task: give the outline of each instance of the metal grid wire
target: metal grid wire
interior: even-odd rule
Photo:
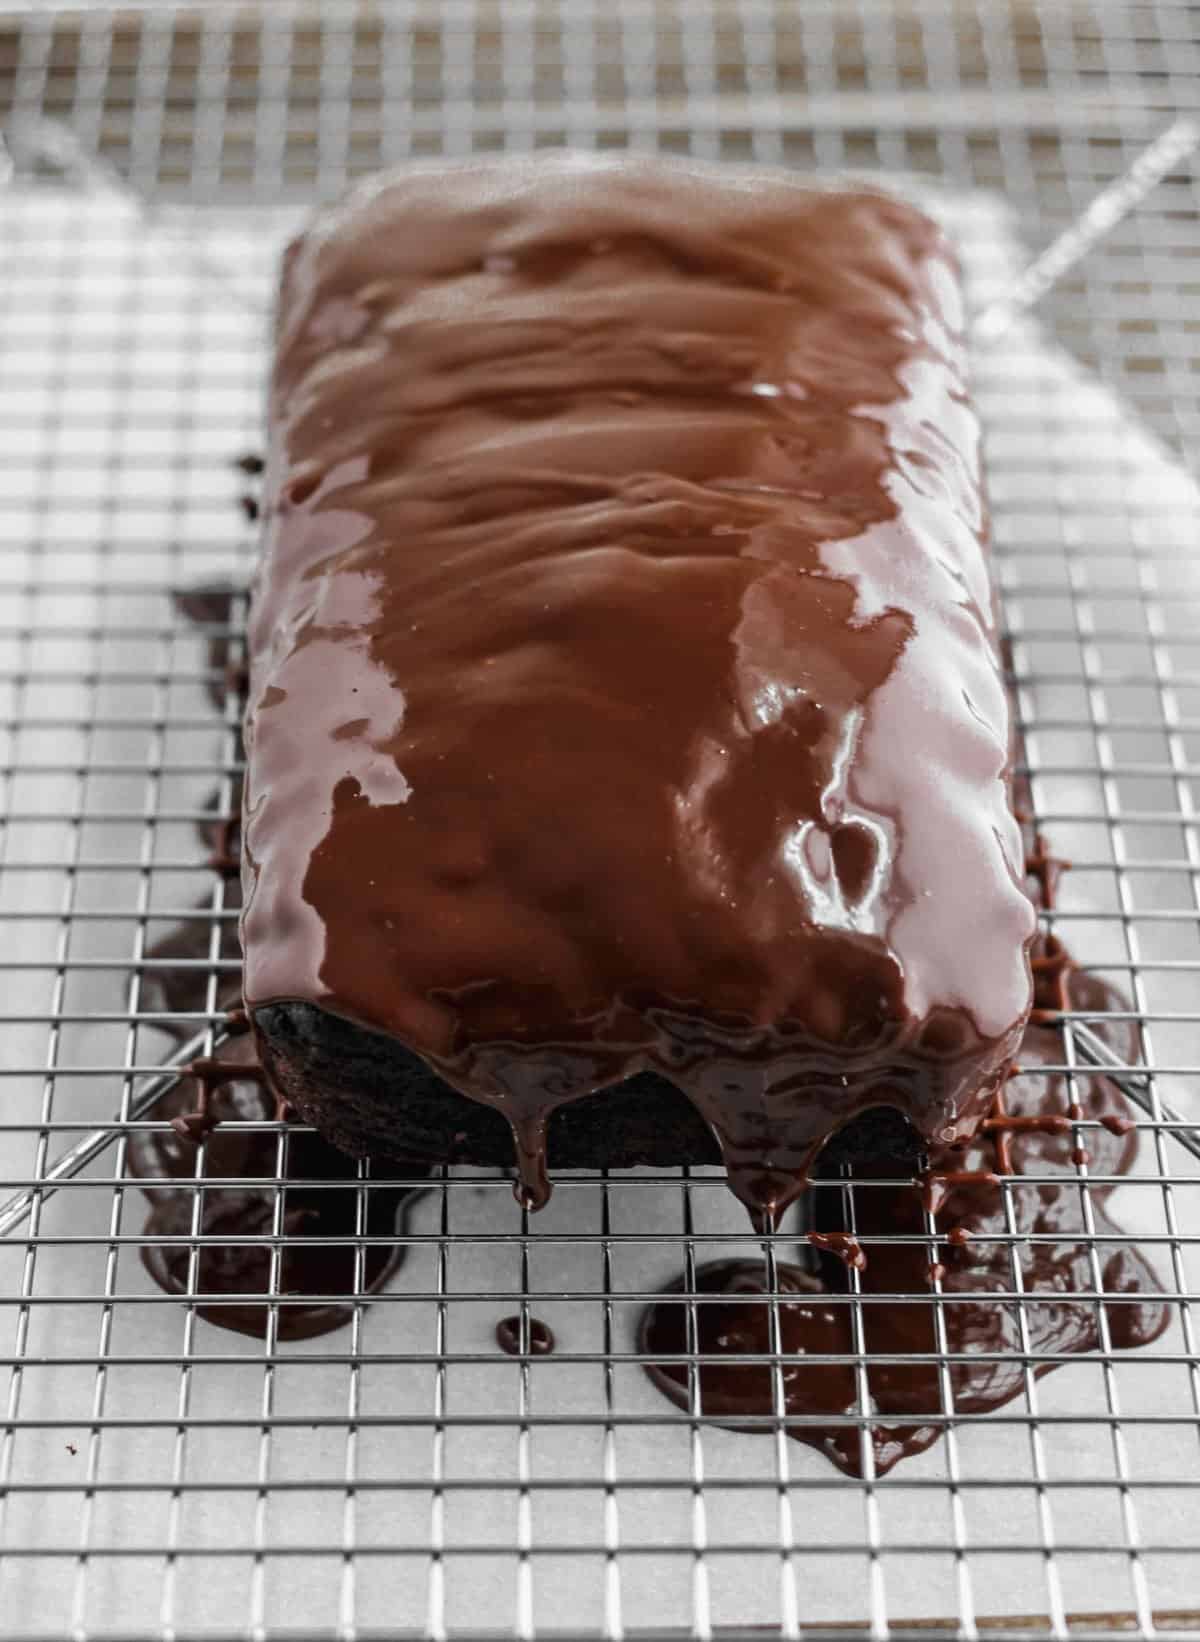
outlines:
[[[232,912],[197,831],[237,790],[236,702],[207,694],[237,655],[243,601],[205,631],[180,620],[174,589],[247,571],[256,548],[230,459],[256,443],[264,326],[201,265],[200,242],[264,298],[289,212],[407,155],[561,144],[657,148],[818,168],[914,173],[938,183],[976,233],[983,284],[1047,242],[1171,115],[1200,105],[1200,8],[1176,2],[605,0],[231,6],[210,4],[0,12],[0,118],[62,120],[111,178],[19,174],[2,199],[0,522],[0,853],[0,1197],[29,1193],[29,1212],[0,1243],[0,1635],[98,1637],[821,1633],[1186,1634],[1200,1627],[1200,1367],[1195,1332],[1200,1046],[1200,593],[1193,480],[1200,374],[1200,203],[1194,174],[1176,173],[1044,305],[1045,332],[1026,327],[978,363],[998,564],[1039,823],[1072,863],[1053,923],[1082,961],[1123,988],[1144,1028],[1146,1065],[1126,1068],[1142,1149],[1113,1213],[1156,1268],[1173,1318],[1168,1333],[1140,1352],[1090,1354],[1043,1380],[1025,1328],[1012,1179],[1005,1186],[1024,1393],[987,1417],[956,1416],[943,1354],[944,1441],[885,1477],[845,1478],[800,1444],[732,1432],[668,1406],[642,1374],[634,1327],[645,1299],[713,1253],[758,1251],[715,1173],[567,1176],[543,1216],[523,1217],[503,1180],[459,1170],[436,1178],[407,1221],[407,1262],[341,1331],[299,1343],[280,1338],[283,1195],[262,1238],[278,1303],[264,1341],[216,1330],[196,1312],[203,1151],[193,1181],[189,1299],[160,1293],[139,1262],[143,1206],[127,1155],[172,1039],[216,1029]],[[205,930],[204,1007],[172,1012],[158,943],[188,920]],[[560,1341],[549,1359],[502,1357],[491,1330],[506,1311],[545,1319]],[[362,1166],[352,1249],[361,1293],[374,1177]],[[1083,1018],[1064,1034],[1064,1063],[1082,1084],[1095,1049]],[[77,1172],[54,1175],[65,1153],[99,1128],[107,1142]],[[297,1126],[267,1125],[282,1181]],[[1114,1233],[1094,1237],[1095,1297]],[[1087,1166],[1070,1171],[1092,1228]]]

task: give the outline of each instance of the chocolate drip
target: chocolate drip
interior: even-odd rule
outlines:
[[[1058,888],[1062,875],[1070,869],[1070,862],[1052,852],[1046,839],[1037,827],[1032,811],[1032,797],[1028,777],[1022,774],[1019,784],[1021,802],[1017,810],[1025,848],[1025,885],[1033,903],[1044,912],[1054,912]],[[1068,978],[1073,967],[1073,959],[1055,933],[1039,929],[1029,954],[1034,984],[1034,1006],[1030,1019],[1036,1024],[1053,1026],[1068,1007]]]
[[[1040,1024],[1052,1024],[1056,1017],[1068,1008],[1067,984],[1073,961],[1063,944],[1052,932],[1037,936],[1030,959],[1034,980],[1034,1009],[1032,1018]]]
[[[516,1200],[522,1208],[534,1212],[545,1206],[551,1196],[552,1188],[548,1177],[546,1147],[546,1117],[517,1115],[512,1121],[517,1173],[513,1189]]]
[[[983,1133],[993,1135],[997,1142],[998,1155],[1001,1141],[1004,1137],[1013,1134],[1034,1133],[1061,1135],[1070,1131],[1070,1120],[1067,1115],[1058,1113],[1038,1113],[1015,1116],[1004,1111],[1001,1105],[1002,1096],[998,1093],[992,1114],[982,1125]],[[999,1166],[1001,1173],[1013,1173],[1012,1169],[1007,1160],[1007,1147],[1004,1161]]]
[[[523,1346],[523,1319],[514,1314],[497,1322],[495,1333],[497,1342],[503,1352],[511,1356],[524,1355],[545,1356],[553,1352],[556,1343],[554,1333],[549,1326],[536,1317],[530,1317],[524,1321],[527,1325],[527,1344]]]
[[[809,1231],[806,1235],[808,1243],[817,1250],[835,1255],[849,1269],[861,1271],[867,1267],[867,1256],[856,1236],[852,1233],[839,1231]]]
[[[946,1169],[926,1171],[919,1179],[918,1184],[921,1190],[922,1202],[927,1213],[937,1215],[944,1205],[951,1191],[999,1187],[1002,1179],[993,1168],[976,1169]]]
[[[181,1069],[181,1076],[195,1084],[197,1091],[195,1107],[187,1113],[172,1118],[172,1128],[182,1137],[199,1145],[206,1141],[221,1120],[213,1098],[215,1091],[234,1082],[253,1082],[266,1089],[267,1080],[263,1069],[251,1055],[244,1052],[222,1059],[215,1057],[196,1057]]]
[[[1055,905],[1059,881],[1071,865],[1069,861],[1052,853],[1044,836],[1035,829],[1032,818],[1023,810],[1018,814],[1027,835],[1032,834],[1026,852],[1025,863],[1026,885],[1035,904],[1050,910]]]

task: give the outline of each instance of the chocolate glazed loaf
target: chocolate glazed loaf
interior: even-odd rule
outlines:
[[[317,220],[286,256],[271,393],[265,546],[252,610],[244,858],[245,994],[269,1077],[302,1115],[347,1150],[440,1161],[517,1162],[527,1202],[546,1199],[546,1167],[725,1161],[733,1188],[758,1216],[784,1207],[833,1133],[872,1107],[901,1113],[924,1141],[944,1145],[973,1134],[1017,1045],[1032,999],[1027,947],[1033,930],[1008,782],[1009,712],[997,658],[975,420],[966,393],[959,285],[952,255],[924,214],[882,194],[812,186],[782,174],[649,161],[557,157],[416,167],[372,182]],[[906,1127],[875,1125],[880,1146]]]

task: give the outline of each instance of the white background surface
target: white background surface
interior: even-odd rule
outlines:
[[[636,1626],[777,1623],[790,1585],[803,1622],[956,1614],[966,1581],[979,1614],[1042,1613],[1057,1588],[1066,1609],[1131,1609],[1142,1589],[1156,1608],[1187,1605],[1200,1596],[1195,1557],[1115,1552],[1133,1530],[1155,1545],[1197,1545],[1200,1493],[1138,1488],[1158,1476],[1200,1481],[1198,1434],[1186,1425],[1053,1423],[1107,1410],[1111,1392],[1126,1415],[1194,1414],[1181,1325],[1111,1373],[1087,1359],[1038,1383],[1040,1493],[1022,1404],[957,1434],[958,1495],[943,1486],[950,1455],[944,1443],[867,1491],[805,1447],[707,1429],[697,1438],[633,1365],[617,1363],[610,1378],[613,1424],[520,1430],[521,1371],[495,1351],[491,1331],[519,1292],[518,1248],[486,1237],[520,1230],[506,1186],[449,1193],[449,1232],[483,1236],[448,1252],[444,1352],[483,1360],[437,1364],[436,1242],[416,1246],[387,1296],[362,1314],[357,1372],[321,1356],[348,1351],[348,1333],[283,1348],[287,1363],[265,1374],[260,1343],[195,1322],[151,1285],[131,1247],[111,1256],[106,1237],[141,1227],[137,1190],[114,1196],[112,1151],[94,1169],[95,1190],[64,1190],[46,1204],[39,1230],[96,1240],[40,1247],[31,1268],[19,1239],[0,1249],[0,1291],[34,1296],[25,1335],[15,1307],[0,1308],[0,1351],[29,1359],[9,1398],[22,1423],[0,1460],[12,1483],[212,1481],[212,1492],[14,1493],[1,1526],[9,1547],[118,1549],[120,1556],[0,1562],[0,1633],[155,1629],[164,1613],[186,1632],[253,1622],[313,1629],[351,1618],[360,1626],[584,1629],[622,1615]],[[4,235],[0,343],[4,353],[4,586],[29,577],[33,593],[6,592],[0,663],[76,675],[7,697],[6,715],[103,715],[94,732],[26,729],[10,737],[12,812],[7,861],[199,859],[190,822],[146,827],[141,812],[192,808],[210,793],[219,731],[119,727],[130,716],[205,717],[199,684],[89,684],[87,672],[202,668],[200,640],[171,626],[166,588],[245,566],[253,538],[232,505],[240,485],[228,458],[255,443],[264,328],[189,264],[185,249],[111,198],[10,190],[0,201]],[[1090,589],[1137,580],[1168,630],[1156,654],[1169,660],[1173,589],[1200,593],[1195,485],[1118,405],[1028,326],[977,366],[1001,575],[1017,633],[1048,618],[1023,589],[1062,579],[1058,621],[1076,628]],[[107,1120],[122,1104],[122,1077],[71,1076],[70,1067],[154,1063],[163,1043],[116,1020],[47,1034],[46,1015],[124,1009],[137,906],[187,906],[210,886],[196,873],[80,875],[74,907],[111,915],[85,922],[7,921],[8,961],[110,958],[110,970],[4,972],[3,1119],[33,1123],[44,1111],[46,1058],[56,1062],[53,1117]],[[1089,702],[1117,717],[1136,709],[1151,727],[1114,756],[1161,760],[1172,693],[1121,685],[1124,652],[1086,636],[1018,645],[1018,662],[1063,678],[1027,689],[1034,762],[1082,770],[1038,779],[1039,807],[1089,818],[1050,829],[1066,856],[1181,854],[1180,838],[1110,826],[1114,802],[1135,811],[1188,804],[1187,785],[1165,777],[1157,796],[1098,778],[1096,735],[1036,728]],[[561,1353],[530,1372],[526,1413],[603,1416],[606,1371],[571,1355],[604,1350],[604,1305],[539,1298],[532,1309],[556,1329]],[[562,1188],[529,1241],[530,1291],[603,1291],[600,1246],[552,1239],[600,1229],[600,1188]],[[618,1296],[656,1288],[681,1268],[679,1243],[613,1243],[611,1329],[615,1352],[629,1351],[640,1306]],[[1078,872],[1062,888],[1065,909],[1099,915],[1065,936],[1090,962],[1129,961],[1113,874]],[[1017,253],[992,202],[950,203],[978,300],[1003,285]],[[681,1230],[681,1190],[627,1183],[610,1191],[611,1228],[625,1239]],[[196,221],[213,252],[249,263],[265,297],[283,220],[224,218]],[[0,911],[34,913],[72,893],[63,866],[0,875]],[[1167,1234],[1163,1190],[1149,1178],[1116,1192],[1115,1219],[1149,1238]],[[1133,920],[1141,958],[1197,958],[1197,921]],[[1180,877],[1127,879],[1135,913],[1193,905]],[[694,1190],[697,1227],[741,1238],[740,1211],[721,1188]],[[165,1547],[329,1545],[328,1557],[162,1556]],[[1152,1009],[1195,1009],[1195,975],[1152,971],[1144,979]],[[0,1186],[34,1171],[36,1136],[0,1129]],[[1151,1036],[1162,1065],[1199,1061],[1194,1026],[1160,1026]],[[1144,1141],[1141,1168],[1193,1179],[1191,1159],[1169,1139]],[[435,1398],[448,1415],[485,1411],[508,1417],[500,1429],[433,1431]],[[162,749],[201,768],[147,786],[146,760]],[[1190,1075],[1162,1077],[1162,1097],[1200,1118]],[[1195,1185],[1174,1190],[1179,1230],[1200,1233]],[[186,1432],[138,1425],[181,1410],[219,1422]],[[1149,1248],[1168,1288],[1195,1252]],[[411,1232],[434,1237],[443,1207],[436,1193],[415,1210]],[[1049,1533],[1063,1549],[1053,1560],[1002,1551]],[[1145,600],[1130,594],[1130,644],[1149,646]],[[103,1351],[168,1359],[96,1373]],[[132,812],[118,824],[70,820],[79,807]],[[797,1547],[788,1565],[777,1554],[783,1499]],[[303,1483],[350,1475],[361,1487],[353,1496]],[[88,1435],[97,1404],[129,1427]],[[260,1434],[264,1402],[295,1425]],[[348,1446],[345,1417],[351,1409],[373,1421]],[[431,1573],[430,1546],[445,1543],[444,1588]],[[703,1489],[634,1486],[645,1480],[703,1481]],[[589,1485],[556,1493],[538,1485],[570,1476]],[[692,1550],[715,1545],[698,1577]],[[230,1480],[271,1490],[221,1491]]]

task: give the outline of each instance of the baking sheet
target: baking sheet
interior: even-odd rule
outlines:
[[[609,1192],[612,1303],[604,1304],[601,1186],[565,1185],[530,1229],[528,1287],[561,1347],[527,1376],[495,1350],[493,1329],[520,1289],[520,1215],[502,1181],[447,1192],[444,1341],[438,1329],[440,1192],[425,1198],[409,1223],[417,1242],[386,1296],[363,1311],[356,1371],[322,1358],[349,1349],[347,1333],[281,1347],[288,1361],[264,1374],[261,1344],[196,1322],[151,1284],[132,1247],[112,1256],[105,1238],[141,1226],[137,1189],[114,1192],[115,1148],[92,1168],[93,1189],[66,1189],[45,1204],[40,1234],[89,1239],[38,1248],[27,1333],[14,1306],[0,1310],[0,1351],[25,1355],[8,1480],[40,1484],[127,1483],[129,1491],[12,1493],[2,1527],[7,1545],[91,1549],[90,1562],[19,1557],[0,1563],[0,1633],[155,1629],[165,1602],[182,1631],[235,1630],[257,1615],[272,1626],[506,1630],[777,1624],[794,1596],[802,1623],[958,1615],[966,1567],[977,1614],[1188,1606],[1199,1598],[1200,1490],[1144,1488],[1162,1476],[1200,1483],[1196,1430],[1135,1417],[1195,1414],[1180,1318],[1149,1352],[1068,1367],[1039,1382],[1036,1448],[1017,1405],[957,1433],[958,1489],[947,1487],[947,1445],[907,1462],[874,1490],[840,1476],[809,1448],[705,1428],[700,1440],[621,1353],[631,1349],[640,1305],[620,1298],[664,1285],[682,1266],[682,1188],[616,1179]],[[12,808],[7,861],[199,860],[191,822],[169,820],[207,798],[221,738],[199,682],[202,642],[182,627],[170,640],[169,586],[244,572],[254,549],[229,458],[255,445],[266,328],[188,253],[191,234],[264,296],[291,214],[191,213],[150,228],[118,197],[11,187],[4,193],[0,336],[6,376],[4,577],[34,590],[7,596],[0,666],[62,673],[62,681],[9,689],[6,711],[31,725],[10,734]],[[1050,829],[1057,851],[1083,858],[1140,842],[1136,820],[1114,841],[1104,742],[1095,733],[1037,728],[1099,698],[1111,716],[1164,709],[1124,678],[1124,652],[1079,630],[1080,595],[1127,574],[1132,550],[1170,611],[1172,591],[1200,595],[1200,493],[1189,474],[1114,398],[1027,322],[976,364],[1000,572],[1018,636],[1032,607],[1025,587],[1061,579],[1064,639],[1018,639],[1017,656],[1042,681],[1024,689],[1040,808],[1081,818]],[[125,971],[10,968],[0,1043],[5,1121],[35,1123],[47,1112],[43,1065],[55,1056],[54,1119],[107,1119],[121,1106],[121,1081],[69,1069],[154,1060],[166,1041],[147,1029],[130,1045]],[[79,876],[73,904],[88,920],[6,924],[19,961],[129,957],[138,910],[188,905],[211,887],[197,870]],[[1111,1201],[1117,1223],[1152,1240],[1169,1232],[1159,1171],[1170,1169],[1177,1231],[1200,1232],[1193,1160],[1168,1137],[1144,1140],[1139,1173]],[[1005,286],[1022,253],[1001,201],[939,197],[963,249],[976,305]],[[1066,937],[1087,962],[1127,962],[1129,916],[1110,877],[1081,873],[1064,881],[1062,907],[1092,916]],[[696,1230],[730,1237],[724,1252],[756,1252],[734,1200],[707,1176],[690,1189]],[[0,875],[0,911],[41,909],[63,895],[67,875],[57,866]],[[1151,1009],[1195,1009],[1195,975],[1167,969],[1143,976]],[[0,1188],[37,1170],[37,1136],[0,1128]],[[1154,961],[1197,958],[1197,922],[1180,917],[1149,934]],[[1153,1048],[1163,1065],[1197,1062],[1195,1026],[1156,1025]],[[1187,1279],[1188,1247],[1146,1246],[1167,1287]],[[0,1293],[14,1296],[28,1270],[20,1240],[0,1248]],[[1146,907],[1180,905],[1179,878],[1137,878]],[[1162,1097],[1200,1120],[1191,1076],[1161,1077]],[[434,1430],[434,1411],[501,1417],[496,1425]],[[32,725],[52,714],[96,717],[84,736]],[[215,1485],[171,1499],[136,1485],[174,1478]],[[108,1352],[166,1357],[166,1365],[96,1369]],[[62,1026],[48,1044],[46,1017],[95,1012],[113,1019]],[[1130,600],[1130,644],[1147,644],[1144,607]],[[1114,1397],[1130,1424],[1084,1423]],[[1164,1548],[1139,1560],[1123,1551],[1132,1532]],[[214,1421],[179,1436],[168,1422],[180,1411]],[[146,782],[162,755],[196,769]],[[305,1488],[313,1478],[347,1479],[354,1494]],[[231,1543],[263,1548],[264,1562],[221,1554]],[[87,773],[38,774],[38,764],[75,761]],[[1160,806],[1184,803],[1180,783],[1164,778]],[[89,1439],[93,1416],[129,1422]],[[605,1351],[608,1327],[613,1367],[571,1358]],[[564,1423],[521,1427],[523,1413]],[[147,833],[146,805],[167,817]],[[74,1137],[53,1135],[49,1160]],[[556,1302],[556,1289],[597,1298]]]

